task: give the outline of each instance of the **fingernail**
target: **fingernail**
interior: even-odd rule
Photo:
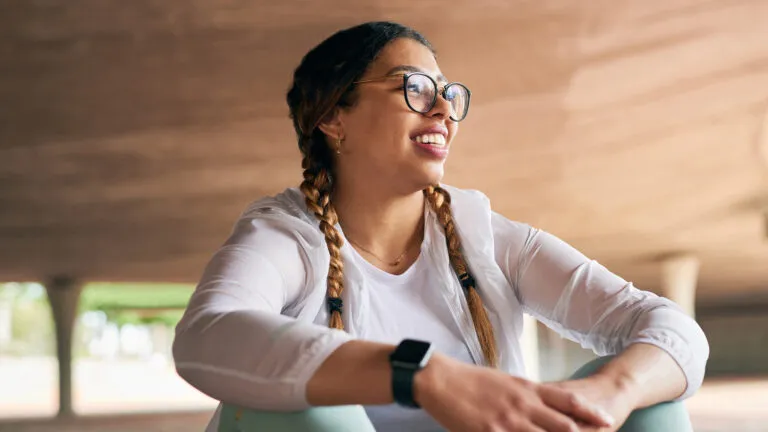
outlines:
[[[615,421],[615,419],[607,412],[603,409],[601,408],[597,408],[596,411],[597,413],[602,419],[604,421],[610,426],[611,424],[612,426]]]

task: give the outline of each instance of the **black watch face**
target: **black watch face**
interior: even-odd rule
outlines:
[[[399,363],[403,363],[420,364],[424,358],[431,350],[431,344],[427,342],[412,340],[404,340],[397,348],[391,357],[392,361],[395,361]]]

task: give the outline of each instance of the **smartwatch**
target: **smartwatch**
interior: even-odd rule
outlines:
[[[390,363],[392,370],[392,389],[395,402],[399,405],[411,408],[420,408],[414,399],[413,385],[415,374],[426,366],[433,352],[434,347],[428,342],[410,339],[405,339],[399,344],[395,350],[389,357]]]

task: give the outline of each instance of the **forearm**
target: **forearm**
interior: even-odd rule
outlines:
[[[306,389],[307,401],[313,406],[363,404],[386,404],[394,402],[391,387],[391,371],[389,363],[389,354],[395,350],[395,345],[382,344],[358,340],[351,340],[338,347],[321,365],[310,379]]]
[[[680,367],[668,353],[654,345],[638,343],[630,346],[604,366],[598,371],[598,376],[608,380],[621,391],[631,395],[636,404],[636,408],[642,408],[678,398],[685,392],[687,384],[685,375]]]

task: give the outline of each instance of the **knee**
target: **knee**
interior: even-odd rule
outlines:
[[[246,410],[230,405],[224,404],[221,411],[218,431],[223,432],[247,432],[266,431],[297,432],[301,431],[312,432],[375,432],[362,406],[357,405],[351,406],[315,407],[301,412],[271,412],[252,410]]]
[[[665,402],[645,408],[633,411],[620,430],[620,432],[692,432],[693,430],[689,415],[683,402]]]
[[[621,428],[619,432],[689,432],[693,431],[689,415],[685,406],[682,402],[664,402],[653,406],[633,411]],[[605,364],[611,360],[614,356],[608,356],[595,359],[585,364],[576,371],[571,377],[571,379],[582,379],[594,374]]]

